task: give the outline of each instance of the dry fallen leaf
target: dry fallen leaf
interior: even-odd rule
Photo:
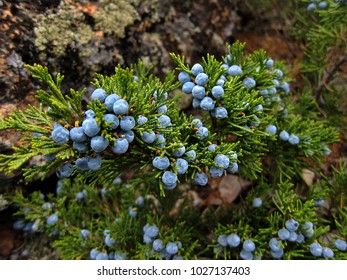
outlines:
[[[314,172],[308,169],[303,169],[302,171],[302,175],[303,179],[307,185],[307,186],[311,186],[312,185],[314,180],[315,174]]]
[[[245,180],[238,176],[234,175],[226,175],[228,176],[224,176],[219,185],[219,191],[222,199],[224,203],[232,203],[238,196],[242,190],[248,187],[252,184],[250,181]]]

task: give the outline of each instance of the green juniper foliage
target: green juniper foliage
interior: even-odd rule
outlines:
[[[334,259],[345,258],[346,253],[319,239],[330,230],[329,224],[323,223],[317,218],[315,199],[310,193],[299,195],[293,190],[300,180],[303,167],[318,168],[325,156],[330,153],[328,145],[337,141],[337,131],[312,115],[300,115],[295,109],[297,104],[291,99],[289,81],[283,63],[272,61],[264,51],[244,54],[244,44],[238,42],[228,47],[228,54],[220,61],[210,54],[193,66],[185,64],[185,57],[171,54],[179,72],[171,71],[163,82],[154,76],[140,62],[130,68],[116,67],[114,76],[97,75],[92,84],[96,87],[86,108],[82,108],[81,99],[85,91],[64,93],[60,89],[63,77],[59,75],[54,79],[40,64],[26,67],[47,86],[36,93],[41,103],[39,110],[31,107],[26,112],[18,111],[0,121],[0,129],[17,129],[23,133],[23,140],[12,155],[0,155],[0,171],[10,173],[25,166],[23,175],[29,180],[38,177],[44,178],[55,172],[59,178],[56,194],[43,195],[38,191],[27,197],[20,192],[10,199],[21,208],[17,214],[25,220],[16,223],[16,227],[35,232],[43,232],[53,237],[62,259],[190,259],[219,258],[244,259],[263,258],[306,259],[313,258],[311,243],[321,242],[325,249],[318,257],[333,258],[326,250],[333,247]],[[229,172],[252,181],[252,188],[248,193],[240,195],[240,200],[232,204],[226,204],[217,211],[200,197],[212,192],[211,183],[214,179],[225,177]],[[198,115],[188,115],[177,108],[182,94],[193,95],[192,104]],[[347,237],[342,225],[347,222],[336,212],[336,223],[342,240]],[[28,167],[27,163],[32,157],[44,155],[45,163],[39,166]],[[240,239],[237,245],[227,238],[232,232]],[[279,242],[277,247],[268,247],[271,237]],[[182,93],[173,95],[180,88]]]
[[[293,33],[296,38],[304,43],[305,47],[304,57],[301,67],[301,73],[307,84],[313,92],[312,96],[317,100],[317,105],[320,112],[326,116],[332,124],[344,131],[345,127],[341,121],[345,115],[344,102],[341,102],[344,97],[345,89],[339,85],[347,80],[343,70],[347,62],[347,16],[346,18],[347,8],[346,1],[337,1],[333,0],[329,1],[319,1],[315,3],[309,0],[300,1],[297,11],[294,16],[296,21],[293,27]]]

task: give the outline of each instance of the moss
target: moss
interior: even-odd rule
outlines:
[[[67,48],[68,47],[74,48],[86,46],[91,40],[93,35],[93,29],[84,22],[85,19],[83,13],[72,6],[68,5],[65,1],[62,1],[56,12],[49,11],[43,15],[39,15],[37,21],[37,25],[34,30],[36,36],[35,45],[44,57],[48,53],[54,53],[55,56],[60,56],[64,55]]]
[[[122,39],[125,35],[125,28],[133,24],[135,21],[140,19],[139,15],[132,4],[137,4],[138,0],[122,0],[118,1],[106,0],[100,0],[100,6],[95,13],[95,25],[96,29],[101,31],[107,33],[113,34]]]

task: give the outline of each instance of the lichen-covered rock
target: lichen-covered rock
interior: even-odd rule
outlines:
[[[141,19],[138,13],[132,4],[136,4],[137,0],[121,0],[117,1],[107,0],[100,0],[99,6],[94,15],[95,19],[95,25],[96,29],[102,32],[113,34],[117,37],[122,38],[125,36],[125,28],[133,24],[135,21]]]
[[[49,10],[47,13],[39,15],[36,20],[37,24],[34,30],[35,36],[35,45],[41,53],[41,58],[45,59],[48,53],[53,53],[56,57],[62,56],[66,53],[66,49],[69,47],[76,49],[83,48],[92,40],[93,32],[92,28],[85,23],[85,18],[82,12],[63,1],[62,1],[57,10],[55,11]]]

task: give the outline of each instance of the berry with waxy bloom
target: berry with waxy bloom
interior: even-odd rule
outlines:
[[[102,156],[98,155],[95,157],[89,157],[87,163],[89,171],[90,170],[97,170],[101,167],[102,159],[101,161],[101,157]]]
[[[211,97],[206,96],[206,97],[203,98],[200,103],[200,106],[203,110],[208,111],[213,110],[215,106],[214,101]]]
[[[274,125],[270,125],[266,128],[266,132],[270,134],[275,135],[277,131],[277,127]]]
[[[280,139],[284,141],[288,141],[290,136],[288,132],[284,130],[282,131],[281,131],[279,135]]]
[[[256,85],[256,83],[254,79],[249,77],[247,78],[245,78],[242,83],[244,87],[248,88],[249,89],[254,88]]]
[[[115,144],[112,148],[112,151],[116,154],[120,154],[124,153],[128,150],[129,146],[129,143],[126,138],[118,138],[117,140],[116,138]]]
[[[227,242],[229,246],[233,247],[237,247],[239,246],[241,242],[240,237],[236,234],[231,234],[227,236]]]
[[[166,248],[165,248],[168,254],[169,253],[171,255],[173,255],[177,253],[178,251],[178,247],[175,243],[171,242],[169,242],[166,246]]]
[[[113,112],[117,115],[124,115],[128,112],[129,108],[129,105],[127,101],[123,99],[119,99],[115,101],[113,105]]]
[[[205,172],[197,173],[199,172],[195,173],[194,180],[195,183],[201,186],[203,186],[207,185],[208,181],[208,177]]]
[[[177,180],[178,179],[176,174],[170,171],[165,171],[162,177],[162,182],[166,185],[172,185],[176,184]]]
[[[188,157],[187,161],[189,162],[193,162],[194,161],[196,157],[196,153],[195,150],[190,150],[185,153]]]
[[[198,85],[203,86],[207,84],[209,78],[207,74],[203,73],[199,73],[196,77],[195,79],[195,83]]]
[[[197,132],[196,130],[196,133],[199,137],[201,140],[207,137],[208,137],[209,133],[208,129],[207,128],[202,126],[202,127],[199,128]]]
[[[224,247],[227,247],[228,245],[227,239],[227,235],[220,235],[219,237],[218,235],[218,240],[217,240],[220,245]]]
[[[153,159],[152,163],[154,167],[160,170],[164,170],[168,168],[170,166],[170,162],[168,157],[164,156],[165,157],[160,157],[158,156]]]
[[[290,231],[295,231],[299,228],[299,224],[296,220],[292,219],[290,219],[286,221],[285,224],[286,228]]]
[[[218,154],[214,159],[214,162],[219,166],[225,169],[229,167],[230,161],[228,156],[222,154]]]
[[[92,101],[93,100],[97,99],[102,103],[104,103],[105,100],[107,95],[105,90],[101,88],[98,88],[94,90],[91,96]]]
[[[152,246],[153,250],[159,252],[163,250],[163,241],[160,239],[155,239],[152,244]]]
[[[75,142],[83,142],[87,140],[87,137],[85,133],[84,132],[82,127],[75,127],[70,130],[70,139]]]
[[[199,85],[197,85],[193,87],[192,92],[192,96],[196,99],[201,100],[206,96],[206,92],[204,87]]]
[[[249,240],[245,240],[243,243],[243,250],[247,251],[248,252],[252,252],[254,251],[256,247],[255,248],[255,243],[251,240],[247,239]]]
[[[204,72],[204,69],[201,64],[197,63],[193,65],[191,69],[191,71],[194,76],[199,76],[197,75]]]
[[[104,103],[105,103],[107,111],[109,112],[113,112],[113,106],[116,101],[120,99],[122,99],[116,94],[115,93],[108,95],[106,98]]]
[[[177,173],[180,174],[185,174],[187,171],[189,166],[187,161],[185,159],[179,158],[178,158],[176,162],[176,166],[178,169]]]
[[[319,243],[312,243],[310,246],[310,251],[313,256],[319,257],[321,256],[323,252],[323,248],[322,247]]]
[[[128,131],[134,128],[135,126],[135,121],[134,117],[130,116],[123,116],[120,121],[120,128],[125,131]]]
[[[327,247],[325,247],[324,246],[323,251],[322,253],[324,258],[332,258],[334,257],[334,253],[332,249]]]
[[[228,117],[228,113],[226,109],[227,108],[222,107],[218,107],[214,109],[214,114],[217,119],[223,119]]]
[[[113,130],[118,128],[119,124],[119,120],[117,116],[113,114],[105,114],[104,117],[105,123],[107,123],[112,130],[113,128]]]
[[[294,135],[290,135],[289,139],[288,140],[289,143],[293,145],[295,145],[299,144],[300,140],[300,138],[298,136]]]
[[[258,208],[262,206],[262,199],[258,197],[257,197],[253,199],[252,206],[256,208]]]
[[[46,220],[46,224],[48,225],[52,225],[57,223],[58,222],[58,218],[57,214],[53,214],[49,216]]]
[[[109,145],[109,141],[108,139],[98,135],[99,136],[94,136],[91,140],[90,144],[93,151],[97,152],[101,152],[105,150],[108,146]]]
[[[82,127],[85,134],[90,137],[96,136],[99,132],[100,131],[100,127],[99,125],[94,118],[86,118],[82,123]]]
[[[232,67],[231,65],[227,71],[229,75],[233,77],[237,76],[241,76],[242,74],[242,70],[240,66],[236,65],[232,65]]]
[[[156,140],[156,136],[154,132],[153,131],[149,132],[145,131],[142,135],[141,138],[145,143],[149,143],[149,144],[154,142]]]
[[[290,238],[290,233],[287,229],[283,228],[279,230],[278,233],[278,237],[282,240],[286,240]]]
[[[57,169],[56,173],[59,178],[65,178],[70,177],[73,171],[73,167],[71,163],[67,162],[68,163],[63,163],[65,164],[61,167]]]
[[[192,92],[192,91],[195,86],[196,85],[192,82],[188,81],[189,82],[185,82],[182,87],[182,91],[187,94],[193,93]]]
[[[336,248],[340,251],[346,251],[347,249],[347,242],[345,240],[337,239],[334,244]]]
[[[191,81],[190,75],[186,72],[180,72],[178,76],[178,78],[179,82],[183,84],[187,82]]]
[[[57,143],[58,144],[64,144],[68,142],[70,137],[70,131],[65,128],[61,126],[56,126],[53,130],[51,134],[53,141]]]
[[[210,167],[209,172],[210,172],[210,176],[213,178],[218,178],[222,176],[224,172],[224,169],[223,168],[219,168],[215,166],[211,166],[213,167]]]

